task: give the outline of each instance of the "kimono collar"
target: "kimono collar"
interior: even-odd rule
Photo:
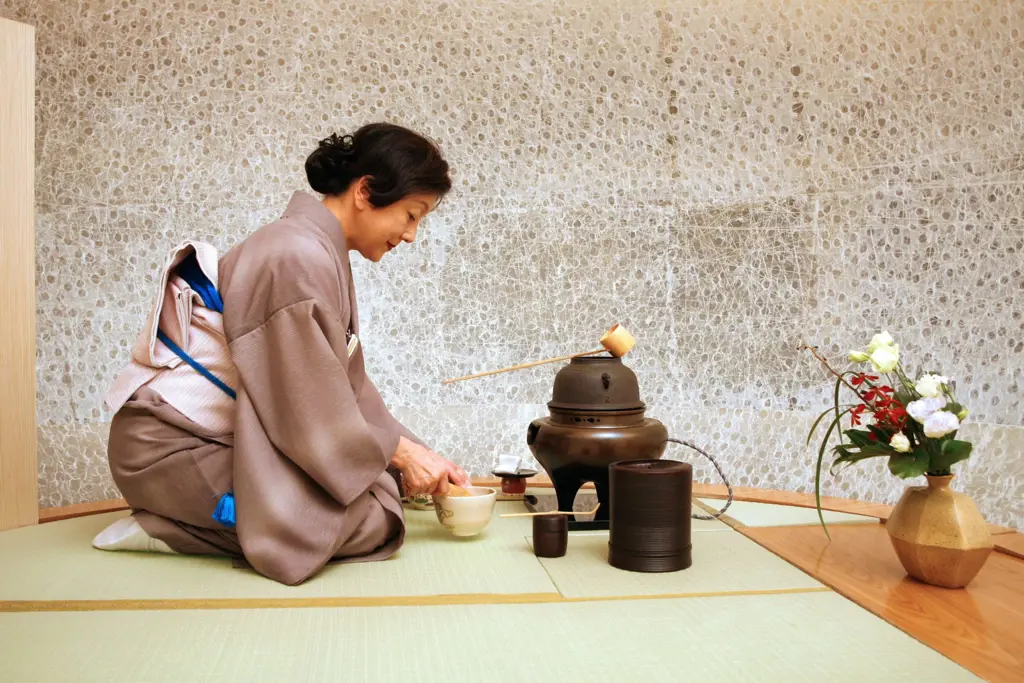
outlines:
[[[303,216],[311,221],[328,236],[337,253],[338,257],[348,263],[348,247],[344,232],[341,224],[331,211],[325,207],[323,203],[308,193],[301,191],[296,191],[290,200],[282,217],[297,216]]]
[[[302,191],[295,191],[282,217],[301,216],[308,219],[319,229],[326,234],[336,251],[338,261],[343,264],[344,278],[348,279],[345,285],[350,305],[350,334],[357,334],[359,330],[357,302],[347,243],[342,226],[334,214],[312,195]]]

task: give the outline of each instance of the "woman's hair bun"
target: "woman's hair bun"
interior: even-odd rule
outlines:
[[[317,147],[307,158],[305,166],[308,181],[313,190],[325,195],[341,195],[358,179],[366,178],[370,204],[376,207],[386,207],[414,193],[427,193],[442,197],[452,188],[448,165],[436,144],[424,137],[404,127],[386,123],[374,123],[363,126],[352,135],[332,135],[320,141]]]
[[[335,133],[319,142],[317,147],[306,160],[305,168],[308,181],[313,190],[324,195],[338,194],[346,190],[352,179],[352,171],[346,172],[356,154],[354,137],[350,135],[339,136]]]

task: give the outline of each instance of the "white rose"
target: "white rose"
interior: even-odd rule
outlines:
[[[946,411],[937,411],[928,417],[924,423],[924,432],[926,436],[933,438],[940,438],[958,429],[960,425],[959,421],[956,415]]]
[[[867,353],[860,351],[849,351],[849,358],[852,362],[861,363],[868,361],[870,357]]]
[[[910,451],[910,442],[907,436],[901,432],[897,432],[890,440],[889,445],[898,452],[905,453]]]
[[[898,345],[892,346],[883,346],[879,347],[872,352],[870,358],[872,364],[877,371],[884,373],[892,372],[896,367],[899,361]]]
[[[925,374],[915,382],[915,387],[917,391],[922,397],[931,398],[938,397],[941,392],[941,386],[949,382],[949,378],[940,375],[930,374]]]
[[[923,425],[927,419],[945,406],[947,402],[945,397],[924,398],[913,401],[906,406],[907,412],[915,421]]]
[[[867,352],[870,354],[881,348],[892,346],[894,340],[888,332],[884,331],[875,335],[874,335],[867,348]]]

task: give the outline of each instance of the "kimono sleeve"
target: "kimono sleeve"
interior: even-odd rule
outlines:
[[[392,415],[387,407],[371,379],[366,376],[359,393],[358,400],[364,415],[376,429],[379,440],[385,452],[393,453],[401,436],[415,443],[425,446],[424,442],[415,435]]]
[[[388,467],[392,454],[383,450],[374,429],[364,418],[348,376],[346,355],[339,358],[336,348],[345,349],[345,328],[330,311],[316,300],[307,300],[287,307],[273,314],[266,323],[232,342],[231,352],[246,394],[246,406],[237,416],[236,434],[246,443],[269,443],[282,456],[292,462],[336,500],[346,506],[363,494]],[[266,438],[249,439],[239,432],[259,430]]]

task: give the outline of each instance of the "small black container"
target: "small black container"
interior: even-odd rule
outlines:
[[[692,467],[686,463],[667,460],[638,460],[614,463],[610,466],[609,481],[610,505],[609,518],[609,563],[619,569],[640,572],[669,572],[682,570],[691,566],[691,527]]]
[[[565,556],[567,548],[569,515],[549,514],[533,516],[533,543],[535,555],[539,557],[547,557],[552,558]]]

